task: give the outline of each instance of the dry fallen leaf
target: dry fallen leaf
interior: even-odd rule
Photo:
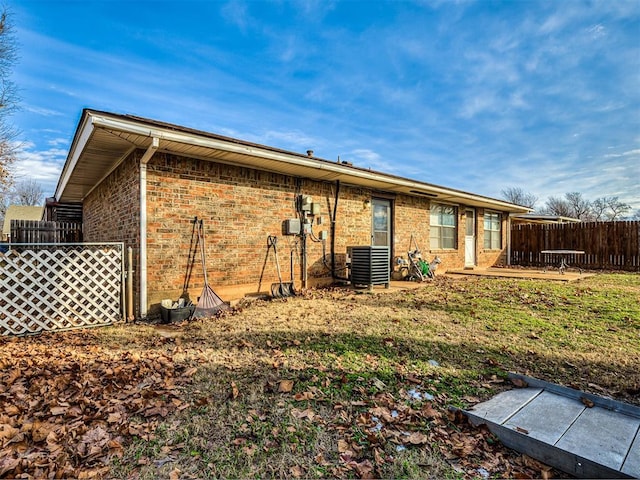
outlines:
[[[294,383],[292,380],[288,380],[284,379],[286,380],[281,380],[279,383],[278,392],[281,393],[288,393],[292,391]]]
[[[513,377],[513,378],[510,379],[511,383],[518,388],[524,388],[528,387],[528,383],[522,379]]]
[[[231,384],[231,396],[234,400],[235,399],[238,397],[239,393],[238,387],[234,381],[232,381]]]
[[[314,398],[314,394],[309,391],[305,391],[307,392],[297,393],[293,396],[295,400],[298,401],[310,400]]]
[[[425,418],[431,419],[440,417],[441,415],[438,411],[434,409],[431,403],[425,403],[422,407],[421,411]]]
[[[257,449],[257,447],[255,444],[251,444],[243,447],[242,450],[246,455],[251,456],[254,454]]]
[[[0,440],[8,440],[16,436],[20,431],[19,429],[12,426],[8,424],[3,424],[1,425],[0,426]]]
[[[119,412],[115,412],[108,415],[107,422],[110,423],[120,423],[122,420],[122,416]]]
[[[188,369],[183,373],[184,376],[189,377],[194,376],[198,369],[197,367],[193,367]]]
[[[34,442],[40,442],[46,440],[50,433],[55,429],[55,425],[48,422],[42,422],[37,420],[33,422],[32,428],[31,435]]]
[[[21,460],[17,458],[0,458],[0,477],[5,478],[5,474],[12,472],[20,466]]]
[[[585,397],[581,397],[580,399],[583,404],[588,408],[593,408],[595,404],[594,403],[593,401]]]
[[[68,408],[69,407],[65,407],[58,406],[54,407],[51,407],[50,412],[52,413],[50,414],[56,416],[60,415],[64,415],[67,412]]]
[[[428,438],[425,434],[418,432],[412,432],[407,438],[407,442],[414,445],[426,444],[428,442]]]
[[[342,439],[341,439],[339,440],[338,441],[338,452],[341,453],[345,453],[351,451],[350,446],[348,442]]]
[[[360,478],[365,479],[370,479],[374,478],[374,468],[370,460],[365,460],[355,464],[355,469]]]
[[[304,476],[305,472],[303,468],[299,466],[294,466],[290,468],[290,472],[293,477],[296,478],[300,478]]]
[[[312,421],[315,416],[314,410],[310,409],[300,410],[296,408],[291,409],[291,414],[294,418],[301,419],[306,419],[310,421]]]

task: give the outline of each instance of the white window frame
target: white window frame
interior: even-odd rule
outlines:
[[[485,211],[483,225],[484,223],[484,250],[502,250],[502,214],[499,212],[489,211]],[[497,229],[493,228],[496,224],[497,219]]]
[[[430,208],[430,248],[433,250],[456,250],[458,247],[458,241],[457,237],[458,229],[458,207],[454,205],[432,202]],[[445,218],[443,214],[447,214],[447,216],[451,216],[453,220],[453,226],[441,221]],[[453,242],[453,246],[444,246],[447,239]],[[452,233],[452,236],[443,236],[445,232]],[[451,209],[452,213],[443,212],[444,209]]]

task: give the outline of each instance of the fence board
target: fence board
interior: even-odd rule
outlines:
[[[555,255],[539,253],[544,250],[582,250],[586,254],[573,256],[569,261],[572,266],[583,269],[606,269],[632,271],[640,271],[640,221],[618,221],[614,222],[586,222],[542,225],[538,224],[512,224],[511,235],[511,265],[544,267],[557,263],[558,260]]]
[[[0,335],[20,335],[50,331],[111,324],[122,319],[123,261],[123,243],[111,244],[61,244],[53,245],[31,244],[12,244],[8,251],[0,254]]]
[[[82,222],[77,222],[37,221],[33,220],[11,220],[11,243],[77,243],[82,241]]]

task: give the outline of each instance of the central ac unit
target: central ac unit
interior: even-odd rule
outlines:
[[[347,253],[351,260],[350,277],[351,283],[355,286],[366,286],[370,288],[374,285],[384,285],[388,288],[390,284],[390,250],[388,246],[353,246],[347,248]]]

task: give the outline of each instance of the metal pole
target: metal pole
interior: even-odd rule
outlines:
[[[128,256],[127,263],[128,261],[127,270],[127,296],[126,300],[127,308],[127,321],[134,321],[133,293],[133,250],[130,245],[127,252]]]

